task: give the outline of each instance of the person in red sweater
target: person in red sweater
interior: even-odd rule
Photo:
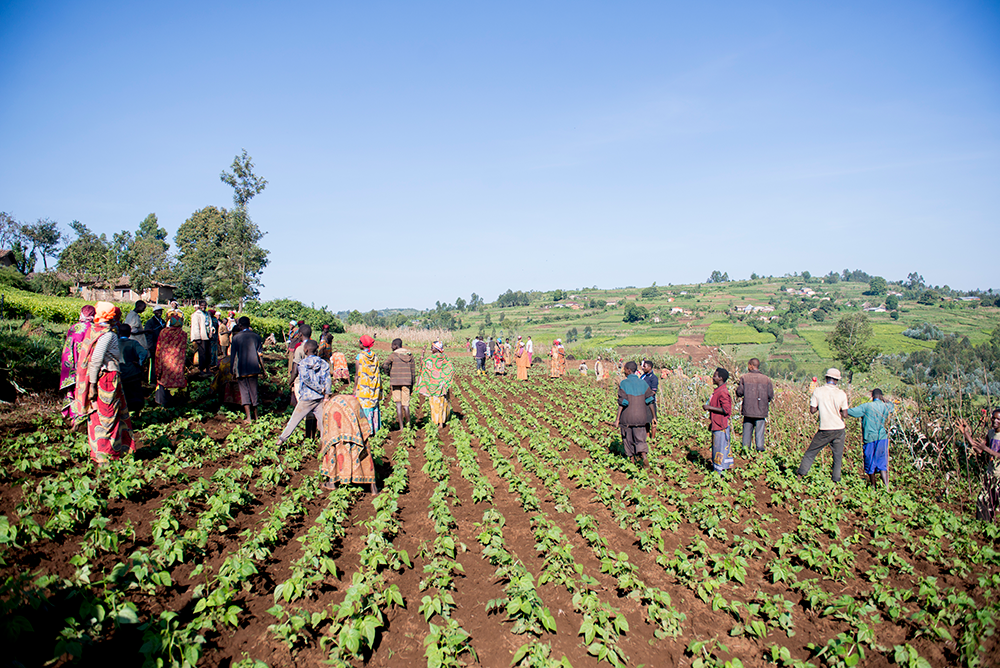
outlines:
[[[709,427],[712,437],[712,461],[714,469],[717,473],[722,473],[731,467],[734,461],[731,453],[729,423],[732,406],[732,400],[726,384],[730,373],[725,369],[719,366],[713,375],[712,380],[716,387],[709,401],[703,406],[710,414],[710,423]]]

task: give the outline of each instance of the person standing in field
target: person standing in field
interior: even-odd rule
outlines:
[[[480,375],[485,375],[485,361],[487,354],[487,344],[482,340],[482,336],[477,336],[475,344],[475,352],[474,356],[476,361],[476,373]]]
[[[566,355],[565,350],[561,343],[561,339],[554,339],[550,353],[551,354],[550,367],[550,378],[557,378],[561,377],[565,374],[566,366]]]
[[[208,309],[207,312],[212,331],[210,341],[210,368],[216,368],[218,365],[218,361],[220,345],[220,333],[219,335],[220,322],[215,309]]]
[[[261,357],[263,349],[263,341],[260,335],[252,329],[248,316],[241,316],[238,321],[231,340],[229,361],[231,373],[236,380],[239,389],[240,403],[244,410],[247,424],[257,419],[259,402],[258,392],[259,386],[259,376],[265,373]]]
[[[121,458],[126,451],[134,452],[138,446],[134,438],[132,425],[120,378],[120,356],[118,343],[117,326],[121,313],[119,308],[108,302],[101,301],[96,303],[94,322],[85,339],[81,342],[77,362],[77,385],[75,390],[73,411],[78,425],[86,422],[92,460],[99,465],[106,464],[109,460]]]
[[[603,362],[600,356],[598,356],[595,361],[594,371],[595,375],[595,379],[599,382],[605,380],[605,371]]]
[[[150,361],[150,375],[151,381],[155,381],[155,371],[154,367],[155,363],[156,350],[160,333],[166,326],[166,322],[163,318],[163,306],[159,305],[155,305],[152,309],[153,313],[152,317],[148,320],[145,326],[146,332],[147,349],[149,353]]]
[[[985,433],[985,438],[974,438],[966,420],[960,418],[955,425],[971,447],[980,454],[979,462],[984,468],[983,487],[978,496],[976,507],[976,518],[988,522],[996,521],[997,509],[1000,504],[1000,479],[996,471],[997,461],[1000,456],[1000,409],[994,409],[990,415],[988,427]]]
[[[654,372],[653,362],[649,360],[643,360],[642,369],[643,372],[640,377],[653,391],[655,400],[658,393],[659,379]]]
[[[301,324],[298,329],[298,333],[301,343],[294,350],[292,356],[292,365],[288,380],[291,393],[291,397],[290,402],[293,407],[296,405],[298,398],[297,386],[298,364],[306,355],[304,344],[310,341],[312,331],[310,326],[306,324]]]
[[[882,390],[877,388],[871,392],[872,401],[847,410],[847,416],[862,419],[864,469],[869,478],[870,485],[874,488],[880,475],[884,486],[888,486],[888,457],[889,435],[885,423],[890,413],[894,411],[894,405],[884,400]]]
[[[412,389],[416,376],[416,364],[412,353],[404,347],[401,338],[396,338],[391,343],[392,352],[382,367],[383,372],[389,375],[391,388],[392,399],[396,407],[397,421],[400,429],[410,425],[409,407]]]
[[[373,353],[372,348],[375,342],[372,337],[365,335],[359,338],[360,351],[356,359],[356,372],[355,395],[358,399],[365,415],[371,423],[372,433],[376,433],[381,427],[380,412],[380,405],[382,388],[380,372],[377,356]]]
[[[454,367],[444,354],[444,344],[439,340],[432,343],[431,354],[424,363],[420,378],[416,386],[415,391],[428,398],[432,422],[440,427],[446,424],[450,410],[450,391],[454,374]]]
[[[517,373],[517,380],[524,381],[528,380],[528,369],[530,365],[530,357],[525,344],[519,335],[517,345],[514,354]]]
[[[210,363],[210,348],[213,332],[210,316],[206,313],[207,305],[206,300],[201,300],[192,316],[190,336],[191,340],[195,345],[198,358],[199,375],[203,377],[207,376]]]
[[[123,323],[124,324],[130,326],[131,338],[138,344],[148,351],[148,343],[145,331],[140,316],[147,309],[147,305],[142,299],[135,302],[133,309],[126,314]]]
[[[506,370],[506,363],[502,339],[498,338],[495,345],[493,361],[494,361],[494,375],[504,375]]]
[[[325,331],[321,336],[319,341],[317,355],[329,363],[332,355],[332,345],[333,339],[332,334],[327,331]]]
[[[168,395],[186,388],[187,382],[185,367],[187,344],[187,336],[182,328],[183,320],[183,313],[178,310],[172,310],[167,316],[167,327],[160,332],[157,344],[157,352],[154,362],[156,386],[155,400],[159,404],[165,406],[168,402]]]
[[[125,323],[118,326],[120,364],[119,365],[121,384],[128,409],[132,415],[136,415],[146,405],[142,390],[143,369],[148,357],[146,349],[131,337],[131,328]]]
[[[731,451],[731,444],[729,424],[729,418],[731,414],[732,402],[727,385],[729,374],[728,370],[718,367],[711,378],[715,388],[709,401],[702,407],[710,413],[709,429],[711,434],[712,463],[716,473],[721,473],[729,469],[735,463]]]
[[[331,382],[328,364],[316,355],[318,344],[309,338],[298,348],[304,353],[296,364],[299,399],[288,422],[278,438],[278,445],[281,446],[288,439],[300,422],[310,416],[314,416],[317,420],[321,441],[323,437],[322,404],[330,392]],[[310,436],[307,428],[306,437]]]
[[[94,306],[87,304],[81,308],[78,322],[70,325],[66,336],[62,353],[60,368],[60,381],[59,388],[64,394],[64,403],[61,409],[61,414],[66,418],[76,417],[72,410],[77,382],[77,363],[79,355],[80,346],[92,327],[96,311]]]
[[[301,328],[305,323],[301,320],[297,321],[293,320],[290,323],[290,327],[287,347],[288,353],[288,373],[290,378],[295,364],[294,355],[296,350],[303,342],[303,337],[301,333]]]
[[[757,452],[764,452],[765,423],[768,415],[769,403],[774,399],[774,391],[771,379],[759,371],[759,359],[753,358],[748,361],[748,372],[740,377],[736,391],[736,396],[744,398],[741,409],[743,417],[742,443],[744,452],[750,452],[751,440],[755,441]]]
[[[655,398],[652,390],[638,375],[636,362],[630,361],[625,364],[627,375],[618,388],[618,410],[614,427],[619,428],[626,457],[635,459],[636,464],[641,468],[646,466],[648,461],[648,452],[647,435],[648,429],[656,424],[656,411]]]
[[[504,341],[503,346],[503,352],[505,367],[508,367],[514,363],[513,352],[512,346],[508,338]]]
[[[325,478],[322,489],[333,490],[340,484],[369,484],[371,493],[375,495],[378,491],[373,459],[366,442],[372,435],[371,426],[357,398],[351,395],[335,395],[322,404],[321,423],[322,427],[321,446],[319,454],[320,468]]]
[[[826,371],[825,384],[816,388],[812,393],[810,400],[810,414],[819,413],[820,419],[819,429],[805,452],[797,472],[798,476],[803,477],[807,474],[819,452],[829,445],[833,453],[832,482],[839,482],[841,478],[842,460],[845,442],[845,425],[844,420],[847,416],[849,407],[846,394],[837,385],[842,375],[837,368],[831,368]]]
[[[220,318],[218,321],[218,326],[217,337],[218,345],[217,358],[220,365],[223,358],[229,357],[231,341],[232,329],[229,324],[229,318],[224,319]]]
[[[533,344],[531,336],[529,335],[526,343],[526,347],[528,359],[527,362],[529,367],[533,364]]]
[[[582,360],[579,366],[580,375],[585,377],[587,375],[589,368],[587,364],[586,360]]]

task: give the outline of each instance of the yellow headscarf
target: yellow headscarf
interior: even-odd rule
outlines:
[[[120,308],[109,302],[100,301],[95,304],[95,312],[94,322],[99,324],[104,323],[108,323],[119,319],[121,312]]]

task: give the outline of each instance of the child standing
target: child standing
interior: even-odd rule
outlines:
[[[714,469],[717,473],[721,473],[729,469],[734,462],[731,452],[730,441],[729,418],[731,414],[732,400],[726,384],[730,373],[725,369],[719,366],[712,377],[712,381],[716,387],[709,401],[703,406],[710,414],[710,423],[709,427],[712,438],[712,461]]]
[[[302,420],[309,416],[321,417],[323,400],[329,393],[331,386],[330,368],[329,364],[316,355],[318,344],[312,340],[308,340],[301,346],[304,350],[304,356],[297,364],[298,393],[299,397],[288,423],[278,438],[278,445],[282,445],[288,438]],[[321,439],[323,432],[322,420],[318,420]]]

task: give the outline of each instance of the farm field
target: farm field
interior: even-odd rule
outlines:
[[[614,388],[576,377],[550,381],[539,367],[525,386],[506,378],[473,376],[468,358],[452,354],[459,368],[451,421],[440,431],[430,423],[418,398],[415,430],[379,430],[371,442],[383,491],[374,498],[357,488],[320,491],[314,444],[299,429],[283,450],[273,445],[286,415],[271,415],[248,427],[233,413],[212,409],[203,384],[193,392],[191,409],[151,410],[140,419],[142,451],[99,472],[88,462],[86,440],[49,421],[10,426],[0,449],[0,556],[3,573],[3,623],[10,663],[68,665],[74,656],[83,664],[241,666],[283,665],[426,666],[675,666],[890,666],[997,665],[1000,653],[994,633],[1000,573],[998,530],[969,516],[976,490],[957,474],[949,483],[935,467],[913,468],[915,454],[900,444],[891,452],[893,483],[888,493],[871,493],[861,480],[856,421],[852,421],[843,482],[831,484],[827,454],[802,481],[792,474],[816,425],[805,416],[806,394],[793,385],[781,385],[772,411],[767,454],[742,457],[725,477],[714,476],[705,458],[707,438],[700,408],[710,392],[701,381],[678,378],[662,382],[660,432],[651,443],[651,467],[642,471],[619,455],[619,436],[614,427]]]

